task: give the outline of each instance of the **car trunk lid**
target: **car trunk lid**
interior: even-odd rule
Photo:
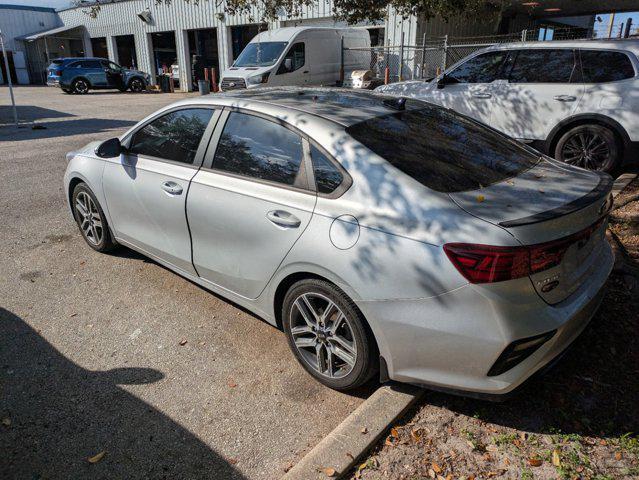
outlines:
[[[580,287],[596,267],[596,261],[605,245],[605,221],[601,221],[612,205],[611,193],[612,179],[606,174],[591,172],[561,164],[553,160],[542,159],[538,164],[515,177],[479,190],[450,193],[450,197],[463,209],[472,215],[504,228],[524,245],[531,247],[531,266],[537,265],[530,277],[538,294],[550,304],[556,304],[566,298]]]

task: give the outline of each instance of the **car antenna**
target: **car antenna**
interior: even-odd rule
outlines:
[[[405,110],[406,98],[404,97],[399,97],[401,98],[391,99],[387,99],[383,101],[383,104],[388,107],[397,110],[401,111]]]

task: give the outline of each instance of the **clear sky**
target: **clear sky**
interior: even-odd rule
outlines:
[[[69,6],[71,0],[0,0],[0,4],[21,5],[38,6],[58,8]]]
[[[625,24],[628,18],[632,18],[632,22],[631,33],[637,32],[639,28],[639,12],[633,12],[629,13],[619,13],[615,14],[613,31],[613,35],[619,32],[620,26],[622,22]],[[595,30],[599,37],[607,35],[610,19],[610,14],[600,14],[601,22],[597,21],[595,23]]]

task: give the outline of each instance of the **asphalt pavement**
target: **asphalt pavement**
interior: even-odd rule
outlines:
[[[349,396],[322,387],[303,371],[290,352],[283,334],[263,321],[134,252],[123,248],[109,255],[99,254],[86,246],[67,210],[61,181],[66,164],[65,153],[93,141],[119,135],[143,117],[187,94],[96,92],[83,96],[66,95],[51,87],[18,87],[15,94],[24,128],[12,128],[7,87],[0,87],[0,471],[3,478],[160,478],[271,479],[279,477],[335,427],[371,393],[370,388]]]

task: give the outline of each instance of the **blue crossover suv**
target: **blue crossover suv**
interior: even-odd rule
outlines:
[[[79,58],[63,58],[54,60],[48,68],[47,84],[60,87],[65,93],[86,94],[91,89],[118,89],[123,92],[129,90],[133,92],[139,92],[145,89],[150,82],[150,76],[143,72],[124,68],[104,58],[91,58],[81,57]]]

